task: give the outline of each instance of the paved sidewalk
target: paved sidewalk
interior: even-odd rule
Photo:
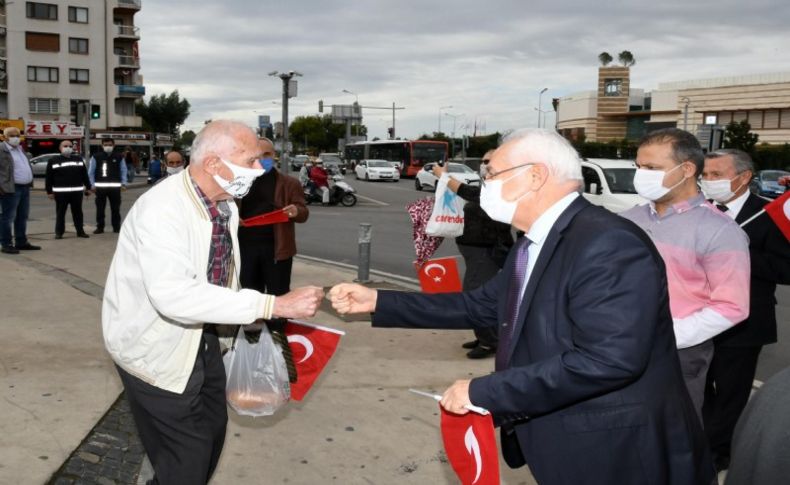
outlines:
[[[100,330],[100,295],[117,237],[112,233],[77,240],[69,226],[64,240],[54,240],[52,220],[30,221],[30,238],[44,250],[0,257],[0,270],[4,283],[0,301],[4,316],[0,331],[4,347],[0,360],[0,388],[4,389],[0,409],[0,483],[132,483],[138,479],[140,450],[128,412],[119,397],[122,389],[112,363],[103,348]],[[493,360],[473,361],[466,359],[459,345],[470,337],[470,332],[371,330],[369,323],[342,320],[325,304],[314,321],[348,331],[334,358],[304,402],[290,404],[273,417],[254,419],[231,415],[224,451],[212,484],[258,483],[419,484],[457,483],[442,450],[437,403],[407,393],[409,387],[441,391],[457,379],[484,374],[493,368]],[[339,282],[352,280],[355,274],[348,269],[297,260],[294,265],[293,286],[312,284],[328,287]],[[503,484],[533,484],[527,471],[510,471],[503,465]]]

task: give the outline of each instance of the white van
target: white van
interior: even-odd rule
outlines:
[[[600,159],[587,159],[582,161],[582,172],[584,183],[583,196],[594,205],[602,206],[615,213],[624,211],[638,205],[644,204],[648,201],[639,196],[634,188],[633,179],[637,168],[635,162],[630,160]]]

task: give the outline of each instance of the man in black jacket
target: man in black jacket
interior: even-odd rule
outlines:
[[[91,157],[89,165],[89,175],[91,183],[96,195],[96,229],[93,234],[100,234],[104,232],[106,203],[109,199],[111,214],[111,224],[115,233],[120,232],[121,222],[120,208],[121,204],[121,192],[127,186],[127,167],[122,155],[114,150],[114,141],[110,139],[102,139],[102,151],[97,152]]]
[[[71,205],[71,212],[77,236],[81,238],[89,238],[83,228],[82,196],[88,196],[91,185],[82,155],[73,153],[72,140],[65,140],[60,143],[60,155],[52,158],[47,162],[45,186],[48,197],[56,201],[56,212],[55,239],[62,239],[65,229],[65,216],[67,208]]]
[[[749,398],[760,352],[763,345],[777,342],[776,303],[775,294],[776,284],[790,284],[790,244],[766,213],[742,226],[750,239],[751,279],[750,313],[748,319],[714,338],[715,349],[707,379],[703,416],[707,435],[714,454],[715,464],[718,470],[728,469],[731,443],[736,423]],[[707,196],[715,201],[718,207],[741,225],[760,211],[768,201],[751,193],[748,188],[754,171],[753,163],[748,154],[739,150],[727,149],[707,153],[702,179],[702,187]]]
[[[463,183],[451,177],[447,187],[467,202],[464,207],[464,233],[454,240],[464,260],[466,268],[463,281],[463,290],[468,291],[478,288],[497,274],[501,268],[508,250],[513,244],[510,226],[492,220],[480,206],[480,186]],[[492,356],[496,353],[498,340],[496,328],[474,328],[475,340],[463,344],[464,348],[470,349],[466,356],[471,359],[479,359]],[[447,171],[447,165],[434,164],[433,173],[438,179]],[[484,168],[495,150],[491,150],[483,156],[482,164]]]

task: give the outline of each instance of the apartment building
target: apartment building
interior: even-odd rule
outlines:
[[[111,137],[126,145],[149,145],[151,134],[141,133],[142,119],[135,115],[135,104],[145,93],[138,52],[139,31],[134,22],[134,15],[141,10],[141,0],[73,0],[40,2],[14,0],[0,3],[0,126],[23,123],[27,149],[34,154],[56,151],[59,140],[84,136],[83,127],[76,125],[77,104],[86,103],[99,107],[98,116],[91,120],[92,145],[98,146],[102,138]]]
[[[604,142],[626,138],[634,140],[653,130],[668,127],[676,127],[695,133],[705,146],[732,121],[748,120],[754,133],[758,134],[760,141],[775,144],[790,143],[790,72],[691,80],[659,84],[657,89],[650,91],[631,88],[629,67],[600,67],[598,71],[598,89],[576,93],[560,98],[557,125],[559,132],[568,138]]]

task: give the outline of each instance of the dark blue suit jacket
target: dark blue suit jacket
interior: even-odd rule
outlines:
[[[472,403],[489,409],[502,427],[503,456],[512,467],[527,463],[539,484],[711,484],[715,476],[704,436],[683,381],[674,338],[664,263],[650,240],[636,225],[578,197],[562,214],[549,232],[529,279],[509,353],[509,366],[505,370],[471,380],[470,395]],[[430,295],[380,291],[373,323],[377,327],[472,328],[504,326],[505,298],[513,266],[512,255],[499,275],[480,288],[466,293]]]

